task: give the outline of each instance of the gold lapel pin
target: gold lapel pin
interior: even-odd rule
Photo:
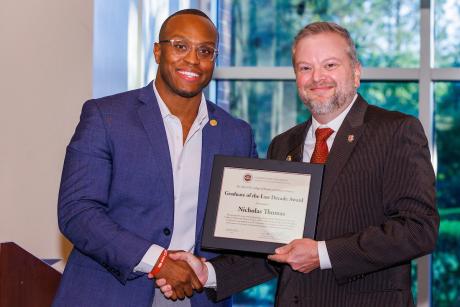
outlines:
[[[349,134],[347,140],[350,144],[351,143],[354,141],[354,135],[350,134],[350,136]]]
[[[286,157],[286,161],[292,161],[292,157],[293,156],[289,155]]]
[[[217,126],[218,123],[217,120],[213,119],[211,119],[209,123],[210,123],[211,126]]]

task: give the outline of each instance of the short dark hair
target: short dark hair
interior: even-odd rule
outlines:
[[[355,45],[347,29],[335,23],[331,22],[325,22],[322,21],[318,22],[314,22],[309,24],[299,31],[294,40],[292,47],[292,62],[295,67],[294,56],[296,47],[299,41],[304,38],[313,35],[324,33],[334,33],[339,35],[347,41],[348,48],[347,52],[351,60],[353,65],[358,64],[359,62],[356,50]]]
[[[183,15],[193,15],[200,16],[210,21],[211,23],[214,27],[216,31],[216,32],[218,36],[218,32],[216,27],[212,21],[205,13],[200,10],[196,9],[185,9],[177,11],[168,17],[166,19],[163,23],[160,29],[159,36],[159,40],[161,40],[165,39],[163,36],[167,25],[170,20],[171,19],[176,16]]]

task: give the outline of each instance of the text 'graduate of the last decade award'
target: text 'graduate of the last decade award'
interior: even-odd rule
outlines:
[[[235,250],[262,253],[273,253],[275,248],[288,243],[295,239],[306,237],[314,237],[321,185],[323,166],[315,164],[257,159],[215,156],[202,242],[203,248]]]

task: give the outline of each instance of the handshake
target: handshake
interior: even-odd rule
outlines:
[[[182,299],[193,296],[193,291],[201,292],[209,277],[208,265],[212,268],[211,279],[212,283],[219,282],[215,277],[214,269],[211,264],[208,264],[204,258],[199,258],[190,253],[182,251],[170,251],[160,256],[160,267],[157,263],[157,269],[155,269],[147,276],[151,279],[156,278],[156,284],[161,290],[165,297],[173,300]],[[294,270],[303,273],[308,273],[320,267],[320,263],[318,249],[318,242],[308,238],[296,239],[287,244],[276,249],[274,254],[266,257],[271,261],[289,265]],[[209,286],[215,286],[214,284]]]
[[[193,291],[201,292],[208,279],[208,269],[205,263],[206,259],[197,257],[190,253],[182,251],[165,251],[160,257],[159,263],[157,263],[158,270],[154,272],[155,268],[151,273],[147,274],[149,279],[156,278],[156,284],[167,298],[174,300],[186,298],[185,296],[190,297],[193,295]]]

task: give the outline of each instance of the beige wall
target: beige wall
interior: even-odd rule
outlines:
[[[56,218],[56,201],[65,148],[74,130],[84,100],[90,98],[92,93],[92,52],[93,0],[1,0],[0,5],[0,242],[13,241],[41,258],[55,258],[64,256],[68,251],[69,246],[59,233]]]

